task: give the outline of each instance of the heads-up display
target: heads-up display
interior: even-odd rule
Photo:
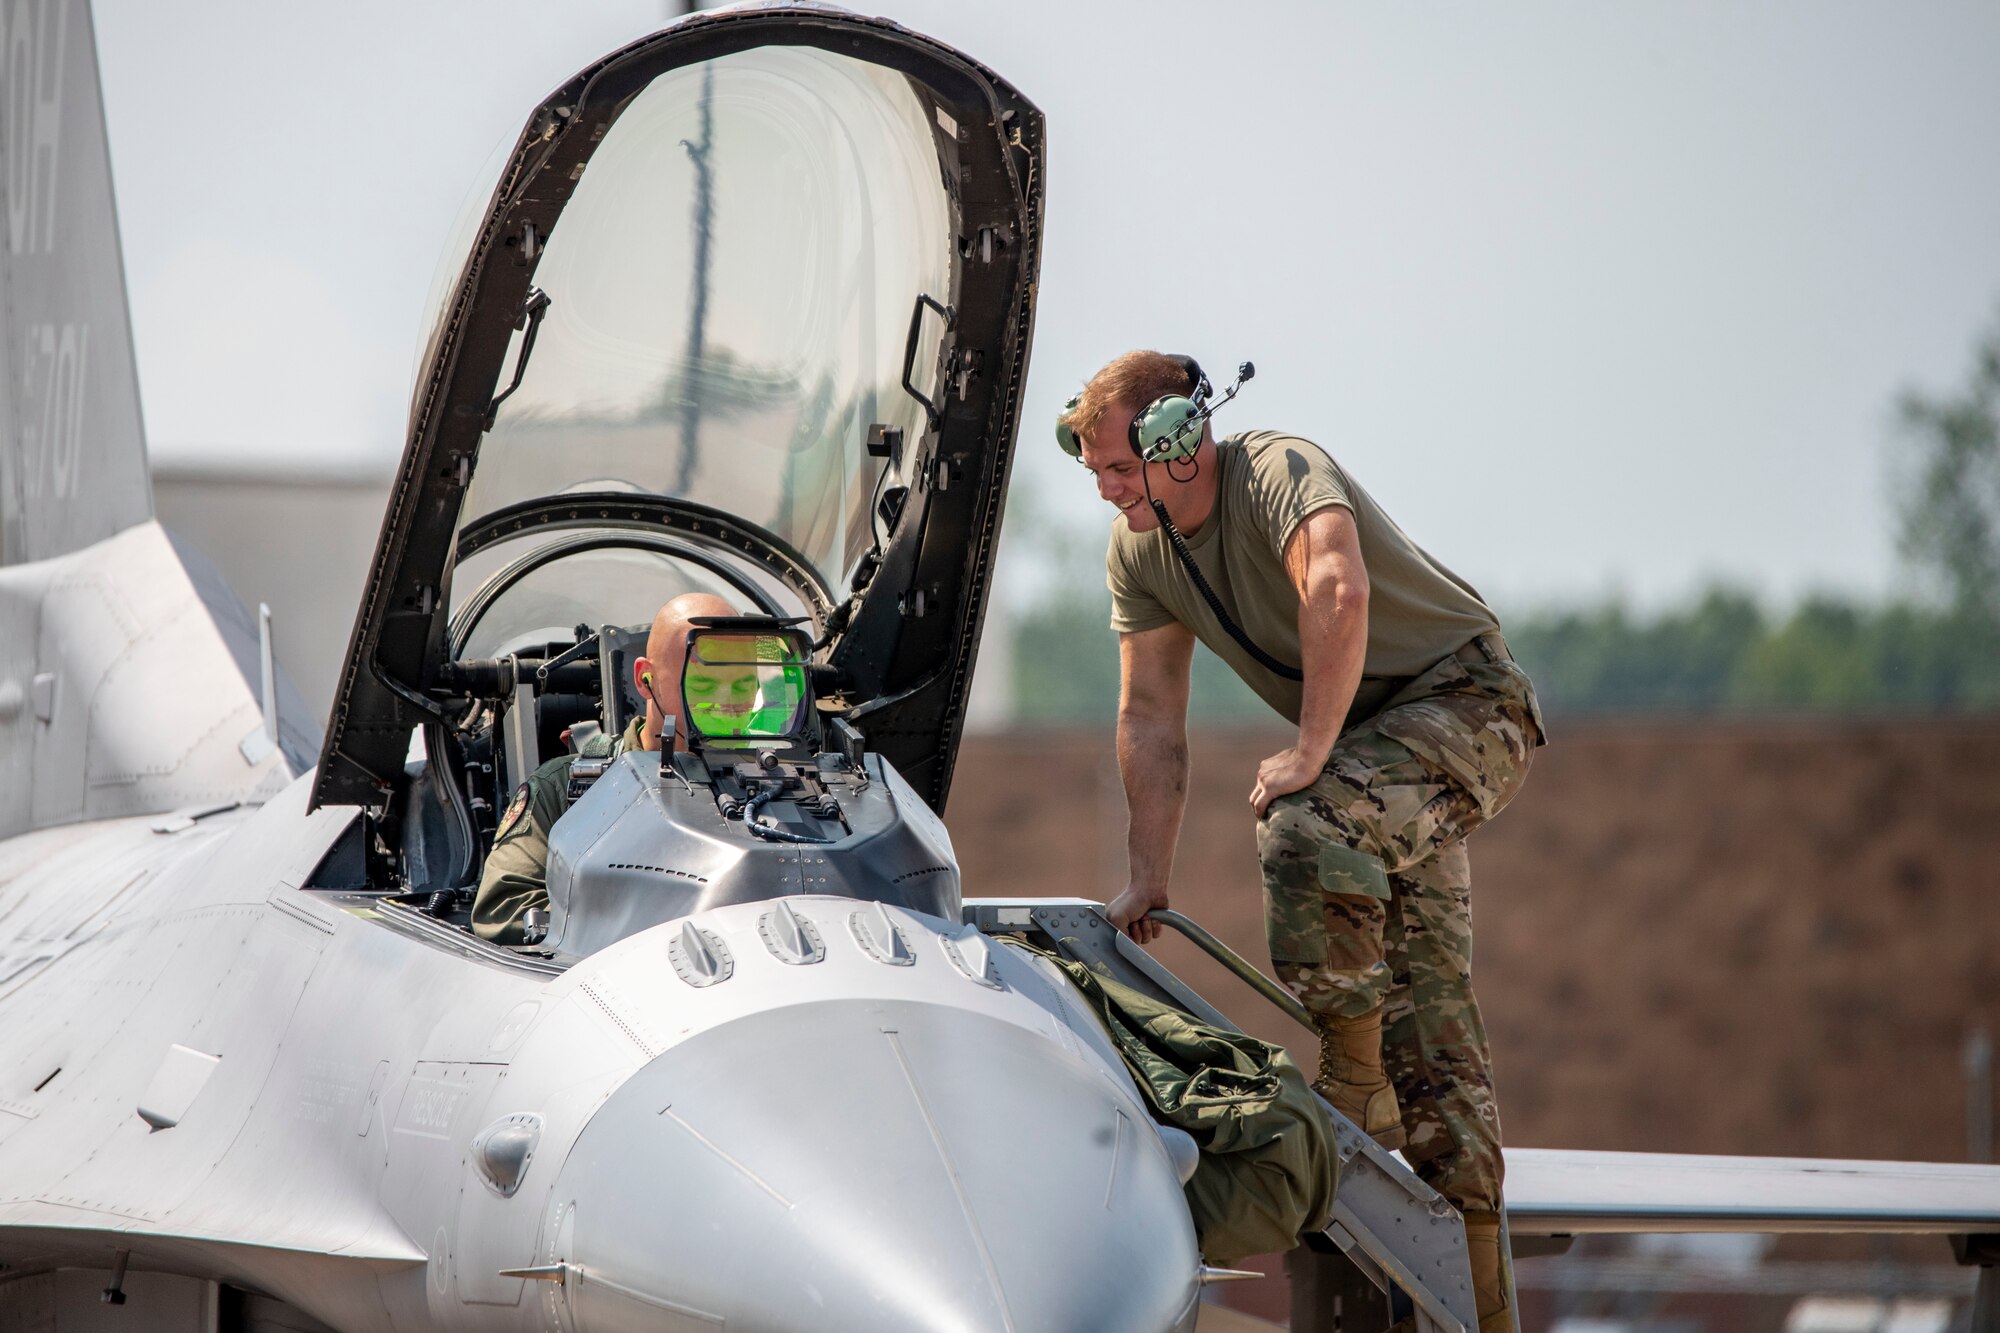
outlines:
[[[805,645],[800,637],[788,632],[699,629],[691,631],[681,685],[686,724],[690,733],[716,745],[741,745],[794,739],[803,732],[811,699]]]

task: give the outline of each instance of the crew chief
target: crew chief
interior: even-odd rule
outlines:
[[[1165,905],[1188,779],[1186,716],[1193,646],[1199,638],[1298,731],[1295,744],[1261,762],[1251,793],[1276,975],[1313,1015],[1323,1042],[1317,1089],[1386,1147],[1401,1147],[1416,1172],[1464,1213],[1482,1333],[1513,1329],[1498,1233],[1503,1181],[1499,1123],[1487,1043],[1471,984],[1470,868],[1464,837],[1514,797],[1543,734],[1531,682],[1510,657],[1495,617],[1473,588],[1418,547],[1349,474],[1315,444],[1288,434],[1256,430],[1216,442],[1205,419],[1188,459],[1143,463],[1133,422],[1163,398],[1201,398],[1205,383],[1188,359],[1135,350],[1103,367],[1060,418],[1104,500],[1117,507],[1106,558],[1121,659],[1118,755],[1129,811],[1129,882],[1108,906],[1112,921],[1142,944],[1159,934],[1146,912]],[[1282,664],[1300,663],[1301,681],[1273,672],[1231,637],[1179,562],[1148,501],[1160,500],[1225,611],[1259,648]]]

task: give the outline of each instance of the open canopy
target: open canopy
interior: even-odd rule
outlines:
[[[747,611],[809,617],[825,708],[846,714],[934,806],[943,805],[987,587],[1028,350],[1040,219],[1040,113],[988,71],[948,48],[889,23],[819,6],[749,6],[689,17],[583,71],[535,109],[478,224],[456,283],[445,289],[416,386],[409,442],[357,621],[317,778],[314,803],[380,804],[400,778],[410,730],[438,709],[440,668],[578,623],[634,623],[678,591],[718,591]]]

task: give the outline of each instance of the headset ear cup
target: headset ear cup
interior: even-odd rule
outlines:
[[[1081,393],[1070,397],[1059,414],[1055,427],[1056,440],[1066,454],[1077,459],[1081,459],[1081,442],[1075,431],[1067,424],[1067,418],[1080,404]]]
[[[1181,428],[1200,413],[1195,403],[1185,396],[1170,395],[1156,400],[1133,418],[1129,439],[1134,450],[1146,462],[1176,462],[1191,459],[1198,449],[1202,433],[1199,427],[1181,435]]]

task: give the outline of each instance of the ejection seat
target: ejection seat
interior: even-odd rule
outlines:
[[[644,705],[633,686],[631,663],[644,652],[650,625],[622,627],[604,624],[594,634],[583,634],[572,648],[548,644],[545,658],[521,663],[522,676],[530,678],[537,669],[567,666],[572,655],[586,674],[595,658],[595,677],[560,688],[527,678],[520,682],[501,725],[499,737],[508,790],[517,787],[539,764],[568,752],[609,751],[609,742],[616,741],[632,718],[643,715]],[[591,737],[604,737],[602,745],[592,745]],[[531,720],[521,710],[532,710]]]

